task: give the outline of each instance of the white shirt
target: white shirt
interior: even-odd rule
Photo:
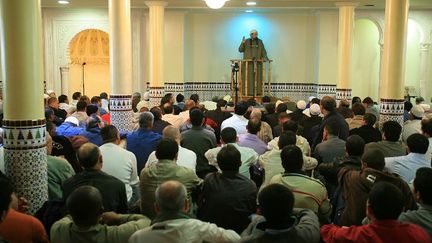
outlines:
[[[303,136],[296,135],[296,144],[302,151],[304,155],[309,156],[310,156],[311,150],[310,146],[306,138],[302,137]],[[272,150],[274,149],[279,150],[278,141],[279,143],[279,137],[276,137],[268,143],[268,150]]]
[[[178,157],[176,163],[177,165],[185,167],[191,169],[195,172],[196,170],[196,162],[197,158],[196,153],[188,149],[179,146]],[[149,156],[145,166],[146,167],[150,166],[150,164],[159,162],[158,161],[156,157],[156,153],[154,150]]]
[[[135,155],[131,152],[128,151],[113,143],[107,143],[100,146],[100,150],[103,158],[103,162],[102,171],[115,177],[124,183],[126,188],[127,199],[130,200],[132,196],[132,186],[137,185],[139,181],[137,170],[137,161]]]
[[[183,120],[185,123],[188,119],[189,121],[189,110],[185,110],[187,111],[183,111],[179,113],[179,115]]]
[[[240,242],[240,237],[237,233],[232,230],[227,230],[219,227],[215,224],[201,221],[197,219],[175,219],[173,220],[169,220],[158,223],[151,226],[138,231],[133,234],[129,240],[129,243],[145,242],[145,236],[147,232],[152,231],[152,227],[159,227],[163,226],[167,230],[172,230],[174,229],[180,232],[180,237],[177,242],[199,243],[204,242]]]
[[[162,116],[162,120],[163,120],[170,123],[172,125],[177,128],[181,128],[179,127],[185,122],[183,118],[181,116],[172,114],[166,114]]]
[[[229,144],[235,146],[240,153],[241,155],[241,161],[242,163],[239,169],[239,173],[244,176],[248,178],[250,178],[249,167],[256,163],[259,155],[251,148],[239,146],[240,145],[233,143]],[[220,170],[217,163],[217,155],[222,148],[223,147],[216,147],[218,148],[213,148],[208,150],[205,154],[205,156],[209,162],[209,164],[214,166]]]
[[[59,109],[61,109],[65,110],[68,114],[72,114],[76,109],[76,107],[65,103],[59,103]]]
[[[227,127],[231,127],[235,129],[237,131],[237,135],[248,133],[246,127],[248,123],[248,121],[244,116],[236,115],[238,114],[233,114],[233,116],[223,121],[221,125],[221,131],[225,128]]]
[[[409,120],[404,123],[402,130],[402,140],[406,143],[409,136],[413,134],[418,133],[422,134],[421,125],[421,120]]]

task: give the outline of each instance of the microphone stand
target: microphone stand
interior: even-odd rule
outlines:
[[[82,82],[83,96],[85,93],[85,68],[86,62],[83,62],[82,65]]]
[[[235,104],[239,103],[238,102],[238,76],[239,66],[237,62],[235,62],[232,66],[232,71],[234,82],[235,99],[233,100],[235,100]]]

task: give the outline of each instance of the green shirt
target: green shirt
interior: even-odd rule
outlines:
[[[94,243],[121,243],[128,242],[128,240],[133,233],[150,225],[150,220],[146,217],[142,215],[136,215],[132,214],[130,215],[126,214],[121,216],[121,220],[123,224],[116,226],[111,226],[99,224],[86,228],[80,228],[74,223],[70,216],[65,217],[54,224],[51,229],[51,243],[75,243],[79,242]]]
[[[75,173],[72,167],[69,162],[62,158],[48,155],[47,157],[48,177],[48,182],[49,200],[61,199],[63,195],[61,187],[64,181],[75,175]]]

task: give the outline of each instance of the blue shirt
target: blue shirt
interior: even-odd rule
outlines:
[[[148,158],[151,152],[155,151],[157,145],[161,138],[161,135],[152,131],[148,129],[140,129],[128,134],[126,139],[127,143],[127,149],[136,155],[137,163],[138,175],[142,169],[143,169]]]
[[[86,137],[89,141],[90,142],[98,146],[100,146],[103,144],[103,140],[100,131],[102,130],[98,127],[93,127],[95,128],[88,128],[87,130],[83,130],[83,132],[79,135]]]
[[[75,126],[75,125],[69,122],[63,122],[56,130],[56,134],[59,136],[65,136],[67,137],[79,135],[84,131],[84,128]]]
[[[396,157],[391,157],[385,158],[386,167],[390,173],[394,173],[399,175],[402,179],[408,183],[410,183],[415,177],[416,172],[418,168],[425,167],[431,167],[431,162],[426,154],[412,153],[407,154],[409,155]]]

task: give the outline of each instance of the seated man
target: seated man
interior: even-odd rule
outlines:
[[[163,120],[162,119],[162,110],[157,106],[154,107],[150,109],[150,111],[153,115],[154,116],[154,120],[152,130],[154,132],[162,135],[162,132],[165,127],[171,125],[170,123]],[[138,126],[133,130],[136,130],[140,127]]]
[[[323,141],[316,146],[313,155],[318,161],[318,163],[331,163],[336,159],[345,156],[345,141],[339,138],[338,136],[340,129],[337,123],[330,122],[325,125],[323,135]]]
[[[405,145],[400,141],[400,137],[402,129],[401,125],[395,121],[387,121],[383,123],[382,132],[382,141],[369,143],[365,147],[365,152],[371,149],[378,149],[383,153],[386,158],[389,157],[403,156],[407,154],[406,153]]]
[[[363,124],[361,127],[350,130],[350,135],[358,135],[363,138],[366,144],[372,142],[376,142],[381,141],[382,137],[381,133],[378,129],[374,127],[375,124],[377,119],[376,119],[375,115],[374,115],[370,113],[366,113],[363,117]]]
[[[143,169],[148,158],[151,152],[155,151],[157,144],[161,138],[161,135],[152,131],[153,124],[154,118],[153,114],[149,112],[144,112],[140,114],[139,121],[139,128],[138,130],[128,134],[126,139],[127,145],[127,149],[136,155],[137,161],[137,170],[139,173]]]
[[[178,148],[179,148],[177,159],[176,161],[177,165],[185,167],[190,169],[194,171],[196,171],[196,163],[197,157],[195,153],[191,150],[184,148],[180,145],[180,138],[181,140],[179,129],[171,125],[165,127],[162,132],[163,138],[169,138],[174,140],[179,144]],[[149,157],[146,163],[145,167],[149,167],[151,164],[156,163],[159,161],[156,157],[156,151],[153,151],[149,156]]]
[[[241,159],[240,174],[250,179],[249,167],[253,166],[257,161],[258,155],[253,149],[246,147],[242,147],[237,144],[238,140],[237,134],[235,129],[231,127],[227,127],[221,131],[221,143],[224,145],[232,145],[239,151],[241,155]],[[218,147],[208,150],[205,154],[205,156],[209,162],[209,164],[218,167],[217,158],[218,154],[222,147]]]
[[[63,191],[63,198],[66,200],[71,193],[77,188],[84,185],[87,185],[95,187],[102,193],[104,209],[106,211],[114,211],[118,213],[126,213],[128,208],[126,191],[124,183],[112,176],[102,172],[103,160],[102,156],[98,147],[91,143],[86,143],[80,147],[77,154],[79,162],[84,169],[84,171],[75,175],[64,182],[62,187]]]
[[[407,145],[408,155],[404,156],[394,157],[385,159],[386,167],[389,172],[399,175],[402,179],[409,183],[413,180],[416,172],[418,168],[425,167],[431,167],[431,162],[426,153],[427,153],[429,145],[429,141],[424,135],[418,134],[413,134],[408,137],[407,141]]]
[[[79,126],[79,122],[77,118],[72,116],[70,116],[66,118],[66,119],[61,125],[56,128],[56,134],[59,136],[65,136],[67,137],[76,136],[80,134],[85,130],[84,128]]]
[[[248,133],[240,135],[239,138],[238,145],[245,147],[251,148],[253,149],[260,155],[264,154],[267,150],[267,144],[262,141],[262,140],[258,138],[257,133],[260,131],[261,127],[261,121],[257,119],[250,119],[247,126]]]
[[[365,114],[366,110],[364,106],[360,103],[356,103],[352,105],[352,111],[354,115],[354,117],[345,119],[348,124],[350,131],[352,130],[360,127],[363,126],[363,118]]]
[[[410,120],[404,123],[402,130],[402,141],[406,143],[409,136],[416,133],[421,133],[421,122],[425,114],[424,109],[421,105],[416,105],[411,109],[410,114]]]
[[[181,134],[181,146],[195,152],[197,157],[197,161],[196,172],[199,177],[203,178],[209,173],[216,171],[216,170],[213,166],[209,165],[207,158],[205,156],[205,152],[212,148],[216,147],[216,135],[203,127],[205,120],[203,112],[199,109],[193,109],[190,113],[190,120],[192,124],[192,128],[182,133]]]
[[[254,119],[259,120],[261,123],[260,129],[257,134],[258,137],[265,143],[267,143],[273,139],[272,129],[268,123],[264,121],[262,121],[262,113],[261,109],[257,108],[253,108],[250,114],[250,119],[248,120]]]
[[[279,138],[278,136],[279,149],[277,150],[274,149],[267,152],[259,157],[259,163],[262,168],[264,168],[265,175],[264,176],[264,181],[261,187],[261,189],[267,185],[268,185],[273,176],[283,173],[284,171],[280,154],[282,149],[286,146],[291,145],[295,145],[296,141],[296,137],[295,132],[289,131],[283,133]],[[304,160],[303,169],[305,171],[309,171],[314,169],[317,165],[317,160],[313,158],[303,155],[303,162]]]
[[[182,119],[184,118],[178,115],[174,115],[174,110],[173,105],[169,103],[165,103],[162,108],[163,110],[162,120],[163,120],[169,123],[175,127],[179,129],[180,127],[186,120]]]
[[[141,205],[142,213],[152,219],[154,218],[156,214],[154,206],[156,188],[163,182],[169,180],[177,180],[186,186],[188,190],[188,200],[194,187],[202,183],[202,179],[198,178],[194,171],[188,168],[178,166],[175,162],[178,156],[178,145],[176,141],[168,138],[164,138],[158,143],[156,150],[156,155],[158,162],[153,164],[148,167],[143,169],[140,174],[140,183]]]
[[[257,188],[253,182],[239,173],[239,169],[242,165],[241,154],[234,144],[228,144],[219,150],[217,157],[217,165],[223,173],[215,172],[206,176],[203,185],[201,200],[200,201],[198,218],[204,221],[214,223],[220,227],[233,230],[240,234],[246,228],[250,221],[249,216],[256,212],[256,200]],[[229,127],[222,130],[232,129],[236,133],[234,129]]]
[[[120,146],[120,137],[118,129],[112,125],[108,125],[101,129],[101,134],[104,144],[100,148],[101,154],[104,159],[104,164],[102,168],[102,171],[117,178],[125,184],[126,193],[129,204],[133,204],[137,200],[139,199],[138,193],[139,194],[138,188],[139,180],[137,170],[137,160],[135,156],[132,152],[126,150]]]
[[[384,171],[385,162],[383,153],[380,150],[372,149],[365,152],[362,157],[362,167],[361,171],[352,170],[348,168],[342,168],[338,175],[340,190],[339,194],[333,197],[338,199],[334,202],[335,214],[334,223],[342,226],[361,225],[362,221],[366,216],[366,202],[370,191],[373,185],[381,181],[388,182],[398,187],[402,192],[404,196],[404,203],[405,209],[416,209],[416,204],[413,195],[407,183],[400,178]]]
[[[311,152],[311,149],[309,143],[306,138],[303,137],[299,135],[296,135],[296,144],[302,151],[304,155],[309,156],[310,156]],[[296,134],[297,134],[298,130],[298,123],[294,121],[288,120],[282,124],[282,132],[286,132],[290,131]],[[279,137],[277,137],[268,143],[268,149],[270,150],[274,149],[278,149],[278,143]]]
[[[81,101],[81,100],[77,102],[76,107],[76,111],[70,116],[77,118],[79,122],[79,126],[85,128],[86,126],[86,121],[88,117],[86,110],[87,110],[87,104],[85,101]]]
[[[276,183],[288,187],[294,194],[295,200],[294,207],[310,209],[320,217],[324,221],[329,217],[332,211],[326,188],[319,180],[307,176],[302,169],[303,165],[303,156],[301,151],[296,145],[288,145],[282,149],[281,154],[282,165],[285,171],[281,174],[276,175],[270,180],[270,184]]]
[[[244,116],[248,110],[248,106],[246,102],[242,101],[239,101],[234,108],[234,112],[233,116],[223,121],[221,125],[221,130],[222,130],[227,127],[233,127],[237,132],[238,135],[247,133],[247,129],[246,128],[248,121]]]
[[[415,197],[419,205],[419,209],[415,211],[409,211],[402,213],[399,217],[400,222],[416,224],[426,230],[432,238],[432,168],[419,168],[416,173],[416,177],[414,180],[414,191]]]
[[[334,225],[324,225],[321,229],[321,237],[324,242],[360,242],[358,243],[369,242],[432,242],[428,233],[418,226],[413,224],[406,224],[396,221],[404,208],[404,195],[397,187],[389,183],[381,182],[373,186],[369,194],[367,205],[367,216],[372,221],[370,224],[361,226],[341,227]]]
[[[303,242],[318,243],[320,239],[319,230],[319,224],[317,216],[310,210],[304,209],[294,209],[294,195],[289,189],[284,186],[277,184],[271,184],[262,190],[258,195],[259,207],[259,211],[262,216],[257,216],[244,232],[241,234],[242,238],[242,242],[284,242],[288,241],[297,242]]]
[[[179,233],[180,238],[177,238],[178,242],[201,242],[205,241],[210,242],[237,242],[241,239],[238,234],[231,230],[226,230],[218,227],[214,224],[203,222],[199,220],[190,218],[187,213],[189,210],[189,202],[186,187],[177,181],[166,181],[158,186],[155,192],[155,209],[157,213],[156,217],[152,222],[152,226],[138,231],[131,236],[129,243],[147,242],[151,234],[158,231],[173,231]]]
[[[101,134],[101,129],[103,128],[104,124],[100,118],[99,116],[89,116],[88,120],[87,121],[87,126],[85,130],[80,133],[80,135],[86,137],[89,141],[90,142],[98,146],[100,146],[103,144],[103,140]]]
[[[102,195],[97,188],[90,186],[81,186],[72,192],[67,200],[66,204],[69,215],[58,221],[51,227],[51,241],[55,243],[59,242],[64,243],[89,242],[106,243],[104,242],[117,243],[125,243],[134,232],[150,225],[150,220],[142,215],[123,215],[110,212],[104,212]]]
[[[432,119],[422,120],[422,129],[423,135],[427,137],[429,142],[429,147],[427,153],[428,159],[432,161]]]

